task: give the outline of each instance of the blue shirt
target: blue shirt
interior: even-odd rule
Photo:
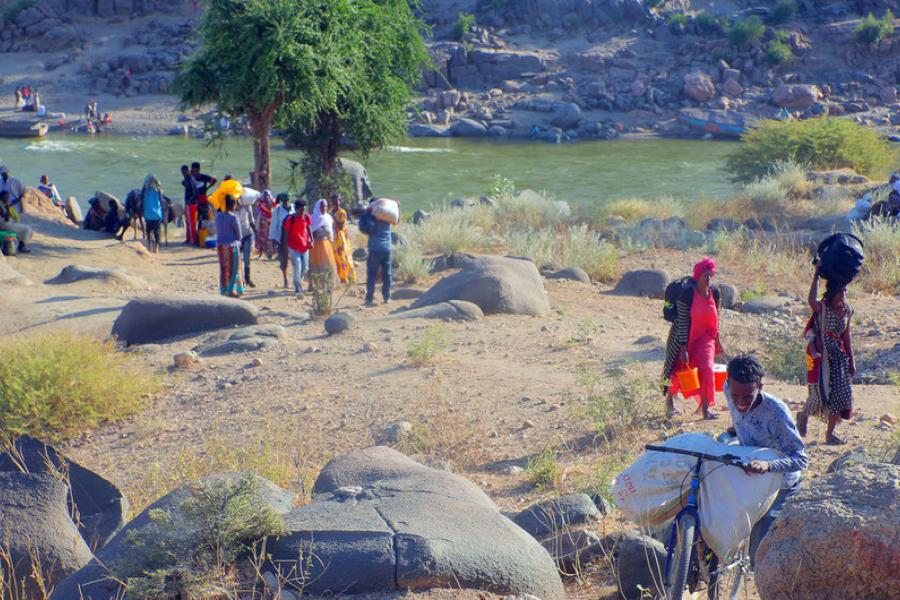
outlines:
[[[391,225],[375,218],[372,214],[367,212],[360,217],[359,229],[368,235],[368,251],[373,252],[390,253],[392,250]]]
[[[238,243],[242,238],[242,233],[239,221],[235,214],[227,212],[220,212],[215,215],[216,241],[217,246],[227,246]]]
[[[771,471],[784,473],[784,488],[793,487],[801,479],[801,472],[808,467],[808,458],[805,452],[805,447],[788,408],[780,399],[761,391],[759,403],[742,413],[735,408],[726,382],[724,390],[728,403],[733,425],[741,445],[765,447],[781,452],[783,457],[769,462]]]
[[[144,219],[148,221],[162,221],[163,217],[162,200],[160,193],[156,190],[148,187],[143,194],[143,199]]]

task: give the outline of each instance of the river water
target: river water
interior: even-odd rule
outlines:
[[[540,189],[573,203],[601,203],[621,197],[652,197],[665,194],[689,201],[701,197],[724,197],[734,190],[722,168],[724,156],[734,148],[735,143],[676,140],[626,140],[574,143],[559,145],[456,139],[418,139],[372,155],[367,164],[375,194],[399,199],[405,211],[439,205],[456,197],[482,194],[497,173],[514,180],[518,188]],[[48,174],[63,196],[73,195],[83,203],[98,189],[123,198],[130,189],[140,186],[146,173],[156,173],[171,197],[181,198],[179,165],[200,159],[205,171],[220,179],[227,171],[245,179],[252,166],[252,148],[248,139],[230,139],[221,147],[209,146],[201,140],[177,137],[138,137],[53,135],[41,140],[0,139],[0,160],[27,185],[37,185],[40,174]],[[273,192],[287,190],[290,183],[290,159],[297,160],[299,152],[287,150],[277,140],[273,145]]]

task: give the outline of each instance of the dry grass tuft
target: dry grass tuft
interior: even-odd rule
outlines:
[[[28,433],[46,439],[55,440],[74,435],[106,422],[114,421],[138,412],[148,397],[160,388],[159,380],[138,363],[134,356],[117,351],[113,342],[65,331],[15,337],[4,343],[3,359],[0,363],[0,429],[9,434],[15,435]]]

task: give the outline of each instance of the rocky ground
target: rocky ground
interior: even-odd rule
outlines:
[[[702,30],[694,19],[700,12],[732,18],[767,13],[772,7],[729,2],[666,2],[649,12],[638,0],[565,3],[547,0],[526,3],[429,0],[423,3],[424,17],[433,30],[429,43],[436,71],[426,74],[416,110],[409,115],[412,135],[495,136],[556,142],[571,139],[608,139],[623,135],[694,135],[675,118],[684,107],[721,111],[716,118],[772,118],[783,107],[797,114],[848,114],[893,136],[898,133],[897,83],[900,66],[900,38],[896,34],[876,48],[860,47],[851,34],[863,10],[873,10],[879,15],[894,2],[879,0],[858,5],[836,1],[808,9],[800,2],[801,13],[783,25],[768,27],[764,36],[745,49],[734,48],[719,32]],[[199,112],[180,113],[168,92],[180,61],[196,47],[195,29],[201,12],[193,3],[160,0],[156,2],[41,0],[11,16],[0,37],[0,52],[15,60],[0,60],[0,78],[5,90],[0,107],[11,107],[13,87],[28,84],[38,89],[51,112],[65,112],[69,127],[76,126],[89,97],[97,98],[101,111],[113,114],[113,132],[128,134],[195,133],[202,129]],[[764,49],[779,34],[796,55],[794,62],[777,67],[768,64]],[[475,23],[460,40],[455,30],[461,14],[473,14]],[[684,23],[669,22],[676,11],[687,15]]]
[[[60,449],[121,487],[136,509],[144,506],[182,481],[225,468],[253,465],[304,499],[318,470],[333,456],[381,442],[466,476],[487,492],[502,510],[516,511],[541,498],[568,491],[597,491],[641,450],[641,445],[680,431],[718,432],[729,424],[726,412],[716,424],[698,420],[689,402],[681,403],[685,416],[670,424],[652,412],[644,425],[621,436],[595,437],[597,429],[584,415],[590,401],[584,375],[595,376],[602,395],[625,381],[636,398],[643,398],[661,368],[667,326],[660,316],[660,301],[609,294],[611,286],[545,279],[552,312],[542,317],[498,315],[463,324],[386,318],[406,300],[371,308],[362,307],[362,287],[357,285],[339,299],[339,307],[357,318],[355,330],[327,337],[320,320],[310,317],[311,306],[283,289],[275,262],[254,261],[253,278],[258,285],[244,297],[259,309],[262,323],[283,326],[288,334],[275,344],[257,351],[206,358],[186,369],[174,369],[173,355],[189,351],[211,336],[203,335],[135,347],[136,359],[163,379],[165,388],[140,415],[74,439]],[[183,295],[215,291],[217,271],[214,253],[178,245],[182,230],[169,231],[171,244],[153,257],[136,241],[121,242],[42,220],[31,255],[5,259],[34,285],[6,285],[0,301],[0,334],[71,330],[104,336],[128,299],[158,294]],[[767,351],[767,344],[787,333],[801,339],[807,281],[772,281],[737,264],[722,264],[721,279],[747,290],[763,285],[782,298],[784,307],[764,315],[723,311],[722,338],[729,353],[748,350]],[[810,425],[811,479],[820,476],[832,461],[851,448],[886,449],[900,410],[900,389],[895,385],[856,385],[855,419],[840,426],[849,443],[845,449],[823,446],[823,425]],[[863,366],[894,345],[900,329],[896,298],[853,292],[855,345]],[[585,566],[580,577],[567,579],[567,594],[573,598],[616,597],[613,573],[602,562]],[[623,268],[658,268],[681,274],[697,257],[680,251],[634,254],[623,259]],[[89,280],[61,285],[45,283],[70,264],[124,269],[129,277],[107,281]],[[805,388],[769,378],[767,388],[798,410],[805,397]],[[443,340],[430,363],[417,366],[409,353],[436,336]],[[541,456],[556,465],[554,474],[541,486],[532,480]],[[599,533],[615,532],[629,525],[614,513],[596,525]],[[407,422],[413,436],[396,436],[400,422]],[[429,287],[444,274],[434,274],[420,286]]]

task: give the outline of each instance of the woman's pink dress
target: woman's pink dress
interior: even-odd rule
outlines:
[[[697,396],[698,405],[702,404],[702,397],[706,396],[709,400],[709,406],[715,405],[715,384],[714,373],[715,341],[718,334],[718,316],[714,295],[710,292],[708,297],[700,296],[695,289],[691,310],[691,323],[688,340],[687,350],[690,366],[697,368],[701,388],[685,397]],[[681,390],[674,372],[670,392],[675,393]],[[682,369],[682,365],[677,365],[676,372]]]

